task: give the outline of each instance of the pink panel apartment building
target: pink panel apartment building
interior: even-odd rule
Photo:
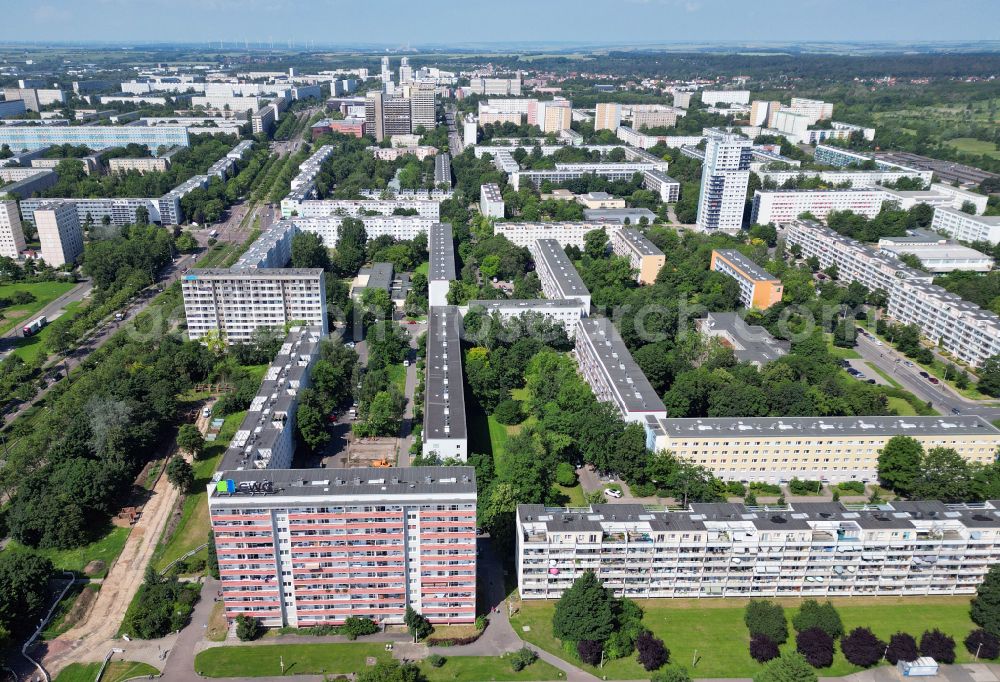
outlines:
[[[473,467],[420,467],[416,468],[277,469],[218,472],[209,492],[210,516],[216,544],[226,616],[230,621],[240,614],[256,616],[267,626],[305,627],[341,623],[351,615],[389,624],[402,623],[407,604],[436,624],[474,623],[476,600],[476,485]]]

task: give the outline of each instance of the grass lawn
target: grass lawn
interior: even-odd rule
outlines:
[[[893,377],[877,366],[872,363],[868,363],[869,367],[890,385],[896,388],[903,388]]]
[[[642,600],[638,602],[645,612],[644,622],[671,650],[671,662],[687,667],[692,676],[699,678],[751,677],[762,668],[748,654],[749,637],[743,619],[745,599],[705,600]],[[880,638],[886,639],[897,631],[908,632],[918,638],[926,628],[937,627],[956,640],[957,663],[964,663],[972,659],[960,642],[974,626],[968,616],[969,602],[967,598],[935,597],[908,598],[861,598],[834,600],[847,631],[860,626],[870,627]],[[555,602],[522,602],[521,611],[512,618],[512,624],[520,637],[556,655],[566,659],[559,641],[552,635],[551,620]],[[648,679],[648,675],[633,656],[605,663],[603,671],[575,662],[587,671],[613,679]],[[838,645],[832,667],[818,671],[821,676],[842,676],[860,670],[844,659]],[[797,600],[777,600],[784,604],[789,621],[796,610]],[[783,646],[783,651],[794,649],[794,631],[789,623],[790,641]],[[692,660],[697,653],[697,664],[692,667]],[[525,624],[531,628],[528,632],[522,631]]]
[[[50,303],[75,287],[76,283],[66,282],[38,282],[0,285],[0,298],[7,298],[18,292],[30,292],[36,300],[23,306],[16,306],[3,310],[3,316],[0,320],[0,333],[5,333],[19,323],[32,317]]]
[[[428,682],[446,682],[450,681],[473,682],[530,680],[535,681],[556,680],[565,679],[564,673],[554,666],[542,660],[538,660],[520,672],[514,672],[509,663],[509,656],[495,657],[458,656],[452,657],[445,656],[446,662],[441,668],[434,668],[425,661],[421,662],[420,667]]]
[[[87,545],[66,550],[50,549],[41,549],[33,550],[38,554],[47,557],[58,571],[68,570],[82,575],[84,569],[90,561],[99,560],[104,562],[104,569],[88,577],[99,578],[104,577],[110,567],[121,552],[129,534],[130,528],[112,527],[104,536]],[[15,551],[21,546],[15,541],[11,539],[6,551]]]
[[[228,630],[228,624],[225,617],[224,610],[224,602],[220,600],[214,603],[206,631],[206,640],[219,642],[225,641]]]
[[[422,262],[414,271],[414,273],[420,273],[426,276],[429,274],[429,262]]]
[[[214,647],[199,652],[195,658],[194,667],[197,672],[208,677],[257,677],[282,675],[279,658],[283,659],[285,675],[316,674],[339,674],[356,673],[367,668],[366,658],[373,657],[380,661],[391,660],[391,653],[385,651],[383,643],[345,643],[341,644],[296,644]]]
[[[909,402],[901,398],[894,397],[890,397],[887,399],[889,408],[895,410],[899,416],[917,416],[916,410],[913,407]]]
[[[505,446],[509,436],[508,427],[500,423],[491,415],[487,419],[490,440],[493,456],[495,469],[499,474],[506,465],[505,458]]]
[[[572,507],[581,507],[586,506],[582,486],[578,483],[577,485],[570,487],[555,485],[554,488],[560,494],[566,498],[565,506]]]
[[[860,359],[862,356],[852,348],[843,348],[834,345],[832,341],[832,334],[826,332],[824,336],[827,342],[828,351],[829,351],[831,355],[839,360],[846,359]]]
[[[140,676],[157,675],[160,671],[146,663],[127,661],[112,661],[108,666],[102,678],[102,682],[118,682]],[[62,670],[56,678],[54,682],[93,682],[101,666],[101,663],[89,663],[85,664],[73,663]]]
[[[994,142],[980,140],[975,138],[961,137],[950,140],[946,143],[959,151],[972,154],[983,154],[995,158],[1000,158],[1000,152]]]
[[[407,368],[400,365],[390,365],[387,369],[390,382],[396,385],[400,392],[400,393],[405,395],[406,372]]]
[[[76,582],[61,601],[51,620],[42,633],[42,639],[50,640],[69,630],[76,623],[67,621],[67,616],[69,615],[81,594],[85,591],[88,593],[87,598],[96,598],[96,593],[100,588],[100,584],[86,584],[82,582]]]
[[[51,334],[52,326],[47,326],[38,333],[29,337],[22,337],[17,339],[13,353],[29,364],[37,360],[40,355],[47,355],[44,350],[44,344],[47,338]],[[61,319],[65,316],[72,318],[81,304],[81,301],[74,301],[66,305],[63,314],[57,319]]]
[[[207,496],[206,487],[215,471],[220,458],[245,416],[246,412],[239,412],[227,416],[216,440],[207,444],[204,457],[193,464],[195,479],[194,491],[185,497],[180,521],[169,539],[165,544],[162,536],[153,559],[153,564],[156,569],[161,571],[173,561],[206,542],[210,526],[207,507]]]

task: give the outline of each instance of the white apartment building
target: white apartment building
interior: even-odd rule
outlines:
[[[725,134],[712,134],[707,137],[697,217],[697,226],[704,231],[719,230],[732,233],[738,232],[742,227],[744,207],[750,174],[749,167],[752,154],[752,140],[741,136]]]
[[[991,216],[971,215],[951,207],[939,206],[935,210],[931,228],[936,231],[943,232],[958,240],[970,242],[984,241],[994,245],[1000,242],[1000,216]]]
[[[578,301],[584,310],[589,312],[591,295],[560,243],[554,239],[538,239],[531,246],[531,251],[535,264],[537,273],[545,296],[550,299],[572,299]]]
[[[599,401],[612,404],[626,422],[645,424],[648,418],[657,419],[666,417],[666,409],[661,400],[633,358],[617,330],[608,318],[587,318],[579,320],[574,353],[581,373]]]
[[[474,117],[470,112],[463,121],[463,144],[466,146],[471,146],[476,144],[478,140],[478,123]]]
[[[975,366],[992,356],[1000,353],[1000,317],[969,302],[933,284],[931,275],[908,268],[893,256],[877,252],[812,221],[795,221],[785,226],[788,245],[799,244],[805,257],[816,256],[824,268],[836,263],[841,281],[859,281],[871,290],[880,289],[888,294],[887,315],[904,324],[916,324],[927,339],[941,346],[961,360]]]
[[[836,186],[849,182],[851,188],[870,188],[889,183],[894,183],[902,179],[918,179],[924,181],[925,172],[904,170],[844,170],[826,171],[802,169],[792,170],[767,170],[767,163],[757,172],[762,181],[772,181],[780,188],[786,181],[810,178],[819,178],[822,182]]]
[[[517,246],[531,248],[538,239],[549,239],[557,241],[561,247],[574,246],[584,248],[584,237],[586,233],[595,229],[603,229],[608,233],[610,238],[615,230],[620,229],[621,225],[604,222],[589,222],[558,221],[554,222],[499,222],[494,225],[494,234],[502,234],[511,242]]]
[[[704,104],[709,107],[716,106],[720,104],[736,104],[747,105],[750,101],[750,90],[703,90],[701,93],[701,99]]]
[[[452,227],[450,223],[435,223],[431,224],[428,230],[428,249],[429,253],[428,274],[428,304],[431,308],[447,306],[447,296],[451,283],[457,279],[457,272]],[[461,371],[457,376],[461,377]]]
[[[663,172],[658,170],[648,170],[643,173],[644,178],[643,187],[657,193],[662,201],[666,203],[673,203],[679,201],[680,189],[680,182],[667,175]]]
[[[34,210],[34,221],[41,247],[41,258],[52,268],[74,263],[82,256],[84,249],[83,234],[75,206],[69,203],[45,203]]]
[[[170,161],[168,157],[132,158],[122,157],[110,159],[108,162],[109,171],[113,173],[125,173],[129,171],[136,171],[142,174],[150,172],[165,172],[170,167]]]
[[[26,246],[16,200],[0,200],[0,256],[11,258],[17,260],[20,256],[21,252]]]
[[[412,83],[409,87],[409,95],[411,110],[411,124],[413,130],[422,125],[428,131],[434,128],[436,123],[436,86],[432,83]]]
[[[322,269],[281,269],[191,269],[182,277],[182,289],[189,340],[200,340],[211,331],[217,331],[227,343],[245,342],[251,340],[254,331],[260,328],[283,328],[290,323],[298,322],[317,327],[325,334],[328,326],[325,291],[325,275]]]
[[[330,199],[319,200],[311,199],[302,199],[297,196],[284,198],[281,205],[282,217],[286,219],[294,217],[306,218],[352,217],[357,218],[372,217],[373,212],[385,217],[416,217],[437,222],[440,217],[440,199],[411,199],[407,198],[389,199],[340,200]],[[397,210],[416,211],[416,216],[405,216],[393,215]]]
[[[679,111],[671,107],[663,107],[655,109],[633,109],[631,116],[631,127],[641,132],[644,128],[671,127],[675,126],[679,117],[683,115],[683,111]]]
[[[899,238],[895,237],[879,239],[878,246],[881,251],[897,256],[912,255],[919,259],[923,268],[932,273],[940,273],[958,270],[977,272],[988,272],[993,269],[994,260],[985,254],[952,241],[935,236],[927,237],[920,236]]]
[[[966,202],[971,203],[975,210],[975,215],[982,215],[985,211],[987,207],[989,196],[963,189],[941,182],[932,183],[930,189],[939,194],[948,195],[952,197],[951,207],[961,209]]]
[[[481,185],[480,211],[485,217],[504,218],[505,214],[505,207],[504,200],[498,185],[494,183]]]
[[[639,504],[592,505],[583,509],[556,509],[535,505],[517,506],[517,573],[521,599],[555,599],[588,569],[619,598],[781,597],[914,596],[973,594],[991,566],[1000,560],[1000,514],[997,503],[944,504],[938,501],[894,502],[879,505],[846,506],[838,502],[796,503],[779,508],[753,507],[730,503],[694,504],[683,510],[651,511]]]
[[[878,215],[888,197],[882,188],[854,188],[849,189],[807,190],[757,190],[754,195],[751,222],[761,224],[773,223],[777,224],[794,220],[804,213],[809,213],[819,220],[824,220],[831,211],[849,210],[870,219]]]
[[[259,268],[283,268],[291,261],[291,247],[294,236],[300,231],[293,221],[280,221],[275,223],[258,237],[236,262],[232,268],[236,269]]]
[[[833,109],[833,104],[819,100],[797,97],[792,97],[788,108],[798,114],[804,115],[811,119],[810,125],[820,120],[832,119]]]
[[[622,118],[622,106],[618,103],[598,103],[595,110],[594,127],[595,131],[604,130],[610,130],[615,131],[619,128]]]
[[[481,95],[492,96],[510,96],[519,97],[522,93],[522,82],[520,76],[508,78],[474,77],[470,79],[470,88],[472,93]]]
[[[548,320],[562,325],[569,338],[574,338],[577,328],[577,323],[582,317],[587,315],[589,311],[579,299],[518,299],[474,300],[469,301],[463,315],[475,309],[481,309],[490,316],[497,315],[503,324],[512,319],[519,318],[527,314],[536,314],[542,316]]]
[[[290,329],[277,354],[265,372],[260,388],[251,403],[239,429],[235,433],[219,465],[219,470],[248,471],[287,469],[291,467],[296,444],[295,427],[299,392],[309,386],[311,369],[320,352],[320,342],[325,332],[318,327],[297,327]]]
[[[452,459],[464,462],[468,459],[468,443],[462,362],[461,335],[461,316],[457,307],[432,304],[428,316],[425,374],[424,419],[422,437],[422,452],[425,457],[436,456],[443,460]]]
[[[628,259],[631,266],[636,271],[636,281],[640,284],[646,285],[655,283],[657,275],[665,264],[665,254],[640,232],[632,228],[624,228],[619,230],[612,232],[610,241],[613,252],[617,255]]]
[[[668,147],[680,148],[686,145],[697,145],[703,140],[705,136],[674,136],[652,135],[639,132],[632,127],[620,126],[616,130],[616,136],[626,144],[636,148],[648,149],[662,142]]]
[[[661,419],[647,427],[647,445],[654,451],[668,450],[678,456],[705,467],[723,480],[783,483],[794,477],[833,483],[852,480],[877,481],[879,452],[893,436],[909,436],[919,441],[926,450],[938,447],[954,448],[967,462],[986,464],[993,462],[1000,442],[1000,431],[979,416],[919,417],[852,416],[848,417],[794,417]]]
[[[760,127],[773,127],[773,116],[783,107],[780,101],[755,100],[751,103],[750,118],[750,125]]]

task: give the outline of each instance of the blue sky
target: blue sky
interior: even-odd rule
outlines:
[[[469,42],[544,41],[636,43],[691,41],[939,41],[1000,39],[1000,0],[447,0],[123,0],[36,0],[32,2],[4,2],[1,40],[202,41],[243,40],[326,44],[365,42],[390,45]]]

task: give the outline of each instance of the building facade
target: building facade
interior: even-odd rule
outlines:
[[[633,598],[708,597],[769,597],[912,596],[973,594],[991,566],[1000,559],[1000,515],[997,503],[946,505],[936,501],[896,502],[875,506],[848,507],[839,503],[797,503],[778,509],[730,504],[693,504],[684,510],[653,512],[638,504],[593,505],[585,509],[549,509],[536,504],[517,507],[517,567],[521,599],[557,599],[584,571],[591,570],[616,596]]]
[[[84,248],[82,231],[75,207],[69,203],[45,203],[34,210],[34,221],[41,247],[41,258],[52,267],[59,267],[66,264],[73,264],[82,256]]]
[[[537,239],[530,248],[535,264],[535,269],[545,296],[550,299],[573,299],[579,302],[585,311],[589,312],[591,295],[560,243],[554,239]]]
[[[994,245],[1000,242],[1000,216],[981,216],[971,215],[953,208],[940,206],[935,209],[931,226],[933,230],[943,232],[958,240],[970,242],[984,241]]]
[[[153,149],[163,146],[189,146],[189,138],[186,126],[96,126],[0,126],[0,144],[8,144],[13,151],[30,150],[61,144],[83,145],[93,149],[102,149],[108,147],[123,147],[131,143],[143,145]]]
[[[748,308],[766,309],[782,300],[783,286],[780,280],[769,273],[741,253],[733,249],[713,250],[709,269],[726,275],[736,280],[739,286],[741,303]]]
[[[504,218],[505,214],[505,204],[500,190],[498,185],[494,183],[481,185],[480,202],[480,211],[485,217]]]
[[[26,246],[18,209],[17,202],[13,200],[0,200],[0,256],[11,258],[17,260]]]
[[[218,555],[220,582],[226,617],[230,621],[243,614],[259,618],[265,626],[305,627],[342,624],[348,617],[370,618],[380,624],[401,624],[408,605],[437,624],[473,623],[476,616],[476,487],[472,467],[420,467],[385,470],[370,468],[320,470],[220,471],[209,489],[209,512]]]
[[[820,220],[824,220],[831,211],[842,211],[849,210],[870,219],[878,215],[888,197],[884,190],[872,188],[852,189],[800,190],[758,190],[754,193],[751,222],[760,224],[781,223],[794,220],[804,213],[808,213]]]
[[[698,228],[707,231],[719,230],[732,233],[739,231],[742,227],[744,206],[749,182],[752,141],[739,135],[709,135],[706,145],[697,217]]]
[[[636,229],[626,228],[612,232],[611,239],[612,251],[617,255],[628,259],[632,268],[636,271],[636,280],[641,284],[650,284],[654,283],[659,272],[665,263],[665,256],[661,250]]]

